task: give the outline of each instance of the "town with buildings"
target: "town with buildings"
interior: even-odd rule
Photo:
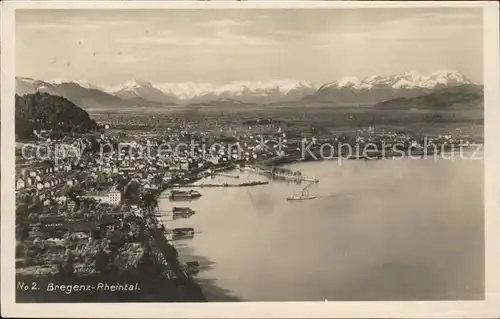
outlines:
[[[411,146],[422,152],[424,140],[413,135],[370,128],[356,131],[355,136],[332,136],[315,139],[310,132],[287,131],[277,123],[269,121],[259,125],[259,133],[244,132],[240,134],[226,129],[225,134],[213,134],[180,125],[176,131],[172,127],[165,132],[114,132],[107,123],[99,133],[75,135],[52,140],[40,134],[38,140],[30,142],[31,151],[42,145],[64,151],[62,155],[55,152],[41,159],[26,153],[26,143],[18,143],[16,179],[16,260],[18,276],[66,276],[63,278],[126,272],[139,273],[153,264],[158,265],[163,278],[191,283],[199,265],[194,261],[181,265],[178,261],[172,242],[179,238],[189,238],[195,231],[191,228],[171,228],[160,221],[157,203],[159,197],[166,196],[171,200],[194,200],[202,195],[203,191],[178,189],[205,177],[239,167],[249,169],[295,181],[308,180],[298,172],[292,172],[277,165],[313,158],[302,158],[304,141],[319,145],[330,141],[333,145],[349,142],[353,147],[372,143],[389,146],[398,143]],[[449,147],[463,142],[464,137],[442,135],[425,138],[435,145]],[[171,215],[172,219],[191,217],[195,212],[187,206],[176,206]],[[207,145],[237,145],[207,150]],[[359,154],[351,159],[361,159],[365,154]],[[255,184],[242,183],[235,186],[250,186]],[[173,147],[160,149],[168,142]],[[310,147],[312,156],[318,148]],[[190,147],[174,148],[182,144]],[[229,187],[228,184],[211,186]],[[276,142],[265,144],[263,140]]]
[[[131,3],[133,10],[103,3],[70,6],[32,1],[5,10],[5,30],[16,30],[7,44],[15,44],[10,53],[2,55],[2,63],[11,67],[1,76],[7,84],[2,114],[10,117],[2,129],[3,151],[15,157],[15,168],[3,166],[4,225],[7,232],[15,227],[15,243],[5,241],[2,250],[15,257],[15,278],[3,285],[16,295],[5,299],[12,308],[34,312],[29,304],[48,304],[44,309],[72,311],[68,304],[117,303],[120,310],[152,313],[152,307],[135,307],[143,303],[170,305],[170,312],[159,309],[154,317],[182,315],[174,303],[209,302],[336,302],[484,300],[487,293],[485,278],[485,214],[492,208],[484,203],[490,184],[483,173],[491,168],[485,150],[485,102],[491,103],[491,82],[485,78],[485,35],[494,36],[486,7],[471,5],[373,7],[299,3],[223,4],[197,6]],[[7,224],[9,213],[15,214],[15,223]]]

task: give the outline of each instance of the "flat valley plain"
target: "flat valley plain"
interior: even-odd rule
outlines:
[[[146,108],[131,110],[124,109],[96,110],[88,110],[92,118],[101,123],[110,125],[111,130],[125,130],[164,131],[170,127],[178,127],[182,125],[189,128],[194,132],[201,130],[208,132],[214,132],[218,131],[225,135],[228,129],[232,132],[257,132],[269,124],[303,133],[309,132],[310,136],[320,137],[341,134],[349,135],[355,133],[357,129],[372,127],[389,131],[407,132],[422,136],[447,134],[465,136],[475,142],[482,143],[484,139],[484,108],[437,109],[383,110],[365,106],[342,106],[332,107],[320,106],[306,107],[302,106],[286,107],[226,107],[215,107],[196,108],[188,107],[164,107]]]

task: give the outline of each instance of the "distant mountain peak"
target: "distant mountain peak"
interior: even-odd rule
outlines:
[[[136,80],[131,80],[126,82],[124,86],[127,87],[153,87],[153,86],[150,82],[142,80],[140,80],[134,79]]]
[[[316,89],[314,84],[310,82],[291,79],[276,79],[278,80],[258,81],[234,81],[222,84],[215,84],[204,82],[185,82],[154,84],[153,86],[167,94],[175,96],[181,100],[188,100],[192,102],[207,101],[212,101],[221,98],[230,98],[244,102],[265,102],[299,99],[306,95],[314,93]]]
[[[372,75],[360,79],[356,77],[346,76],[338,80],[327,83],[320,87],[315,94],[305,97],[304,100],[311,103],[363,103],[371,104],[399,97],[412,97],[427,94],[434,90],[439,89],[474,83],[468,79],[459,72],[455,70],[439,70],[429,74],[423,74],[415,70],[411,70],[401,73],[385,75]]]
[[[132,104],[125,100],[97,89],[97,87],[90,84],[85,81],[63,80],[44,81],[23,77],[16,77],[16,94],[23,95],[39,92],[49,93],[53,95],[63,97],[80,107],[89,109],[92,108],[96,108],[119,107]]]
[[[386,75],[372,75],[361,79],[351,76],[345,76],[338,80],[334,81],[322,86],[321,89],[331,88],[340,89],[344,88],[363,89],[370,89],[376,87],[380,88],[383,87],[391,89],[420,88],[432,89],[441,86],[453,86],[463,84],[469,84],[473,83],[462,75],[462,74],[455,70],[439,70],[428,75],[425,75],[415,70],[411,70],[403,73]]]
[[[25,81],[37,81],[33,78],[29,77],[16,77],[16,80]]]
[[[398,97],[411,97],[427,94],[434,90],[466,84],[475,84],[456,70],[443,69],[427,74],[423,74],[416,70],[410,70],[400,73],[384,75],[372,75],[364,77],[357,77],[347,75],[318,87],[312,82],[293,79],[277,79],[262,81],[233,81],[221,84],[216,84],[205,82],[178,82],[156,83],[138,79],[128,81],[118,85],[108,86],[97,86],[82,80],[62,80],[42,81],[25,77],[16,78],[16,92],[23,94],[39,91],[46,92],[66,97],[76,104],[81,103],[86,107],[103,104],[122,105],[138,104],[145,105],[152,101],[154,105],[179,104],[198,104],[218,102],[231,103],[272,104],[285,102],[310,103],[376,103]]]
[[[456,86],[438,89],[424,95],[407,98],[401,97],[377,103],[373,108],[380,109],[387,109],[391,110],[400,109],[479,109],[484,107],[484,96],[483,87],[475,84],[462,84]]]
[[[98,89],[98,87],[92,84],[85,80],[72,80],[58,79],[54,79],[56,80],[46,81],[46,82],[53,85],[68,84],[75,84],[87,89]]]
[[[438,70],[430,74],[432,75],[430,76],[435,75],[439,75],[437,74],[446,75],[455,75],[464,76],[461,73],[456,70],[450,69],[440,69],[442,70]]]
[[[457,71],[455,70],[438,70],[440,71],[433,72],[430,76],[430,78],[436,79],[453,80],[457,82],[457,84],[476,84],[474,83],[473,83],[463,75]]]
[[[420,76],[421,74],[421,73],[415,70],[410,70],[408,72],[407,70],[404,74],[406,75],[415,76]]]
[[[339,86],[344,87],[354,87],[359,85],[361,81],[360,80],[359,78],[352,76],[346,76],[334,82]]]

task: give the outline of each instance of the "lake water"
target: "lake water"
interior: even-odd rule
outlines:
[[[210,300],[278,301],[357,300],[421,300],[482,299],[484,289],[484,241],[483,162],[478,160],[456,160],[412,160],[344,161],[340,167],[336,161],[297,163],[289,166],[321,181],[309,188],[310,195],[315,195],[318,199],[303,201],[288,201],[285,199],[301,189],[297,184],[274,181],[262,186],[235,188],[201,188],[202,198],[189,202],[170,202],[164,199],[160,200],[160,208],[165,210],[175,206],[189,206],[197,211],[191,218],[166,222],[167,227],[194,227],[197,233],[193,239],[175,242],[184,260],[199,260],[203,269],[197,277]],[[239,179],[215,178],[232,183],[247,180],[267,180],[262,176],[241,171]]]

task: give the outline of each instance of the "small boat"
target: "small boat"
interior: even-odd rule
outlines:
[[[314,199],[317,197],[315,196],[309,196],[299,195],[297,196],[287,197],[287,200],[307,200]]]
[[[172,190],[169,196],[170,200],[189,200],[198,198],[202,196],[198,191],[191,190],[189,191],[184,191]]]
[[[188,218],[195,214],[195,211],[192,209],[188,207],[173,207],[173,216],[175,221],[175,219],[184,218]]]
[[[194,215],[194,210],[190,209],[192,208],[186,207],[173,207],[173,211],[174,215],[176,213],[193,213]]]
[[[243,182],[237,185],[240,187],[249,186],[251,186],[264,185],[270,183],[266,181],[245,181],[247,182]]]
[[[187,273],[194,275],[198,274],[200,270],[199,269],[200,266],[198,261],[193,261],[189,262],[186,262],[185,269]]]
[[[180,228],[174,228],[173,231],[176,232],[190,232],[194,233],[194,228],[190,227],[184,227]]]
[[[310,182],[309,184],[304,187],[301,191],[299,195],[294,195],[290,197],[287,197],[287,200],[309,200],[317,198],[315,197],[317,196],[312,196],[308,194],[307,189],[314,183]]]
[[[192,238],[194,235],[194,229],[189,227],[185,227],[187,228],[174,228],[172,231],[174,239],[187,238]]]

